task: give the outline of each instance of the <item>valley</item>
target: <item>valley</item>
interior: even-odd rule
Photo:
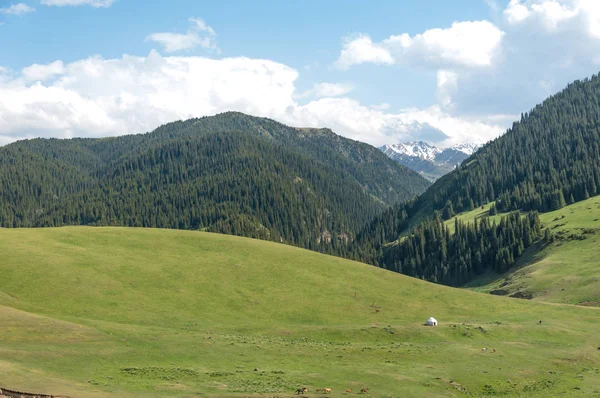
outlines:
[[[60,0],[21,0],[0,4],[0,350],[0,398],[347,398],[600,398],[600,0],[380,1],[376,2],[318,1],[220,1]]]

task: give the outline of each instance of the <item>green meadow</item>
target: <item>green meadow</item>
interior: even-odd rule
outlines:
[[[470,283],[468,287],[480,292],[492,292],[511,295],[515,294],[539,301],[574,304],[600,307],[600,197],[593,197],[589,199],[540,216],[542,223],[554,233],[555,240],[551,245],[531,247],[517,262],[516,267],[503,275],[487,274]],[[486,208],[462,214],[458,217],[468,222],[487,214]],[[494,216],[497,220],[501,215]]]
[[[417,397],[506,396],[600,396],[600,309],[515,299],[435,285],[369,266],[280,244],[209,233],[151,229],[70,227],[39,229],[0,229],[0,388],[81,397],[293,396],[298,387],[309,387],[306,396],[322,396],[316,388],[333,388],[330,396]],[[593,242],[591,237],[582,241],[564,241],[560,247],[548,249],[547,259],[569,245]],[[563,229],[573,228],[576,222],[567,208],[549,218],[565,215]],[[437,317],[440,327],[422,326],[429,316]],[[577,215],[582,228],[589,216]],[[584,251],[574,245],[573,250],[583,256]],[[596,210],[593,199],[587,205]]]

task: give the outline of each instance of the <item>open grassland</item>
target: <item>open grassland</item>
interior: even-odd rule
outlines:
[[[537,245],[526,251],[523,257],[518,260],[515,268],[505,274],[486,274],[467,285],[476,291],[513,295],[543,301],[561,303],[577,304],[600,307],[600,197],[594,197],[553,212],[542,214],[540,218],[543,224],[553,232],[556,238],[554,243],[546,246]],[[463,220],[470,221],[484,215],[488,209],[478,209],[458,216]]]
[[[315,388],[333,388],[332,396],[353,396],[368,387],[366,396],[439,397],[482,396],[600,396],[600,310],[512,299],[434,285],[366,265],[278,244],[229,236],[170,230],[71,227],[51,229],[0,230],[0,387],[84,397],[245,396],[292,396],[297,387],[308,386],[307,396],[319,396]],[[437,329],[421,326],[430,315],[441,321]]]

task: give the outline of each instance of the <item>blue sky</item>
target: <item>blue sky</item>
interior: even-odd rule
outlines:
[[[0,144],[32,136],[98,136],[145,132],[171,120],[235,110],[273,118],[292,125],[331,127],[340,134],[377,145],[421,138],[444,146],[463,141],[484,142],[502,133],[517,116],[576,78],[586,77],[600,70],[600,2],[592,0],[516,0],[312,1],[292,2],[285,1],[91,0],[0,0]]]

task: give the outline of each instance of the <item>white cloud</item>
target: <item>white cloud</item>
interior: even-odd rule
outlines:
[[[475,118],[465,118],[453,117],[436,105],[426,109],[402,109],[397,112],[386,112],[387,107],[369,107],[361,105],[358,101],[347,98],[325,98],[294,108],[294,118],[287,118],[295,124],[300,124],[317,127],[326,126],[352,139],[369,142],[374,145],[380,145],[404,141],[423,140],[444,146],[465,142],[473,142],[482,143],[498,136],[505,130],[503,126],[494,122],[486,123]]]
[[[212,49],[218,51],[216,44],[216,33],[213,28],[206,24],[202,19],[196,18],[189,18],[190,26],[186,34],[181,34],[169,32],[164,32],[154,33],[147,36],[146,40],[157,42],[162,45],[165,51],[170,53],[185,50],[190,50],[197,47],[205,49]]]
[[[188,20],[194,25],[196,31],[204,32],[208,32],[211,36],[216,36],[216,33],[213,28],[206,24],[205,21],[200,18],[193,18],[193,17]]]
[[[529,0],[525,1],[517,0],[511,0],[503,14],[509,25],[521,25],[527,23],[530,27],[534,27],[547,32],[569,31],[578,30],[596,38],[600,38],[600,2],[596,0]]]
[[[507,7],[504,11],[504,15],[508,22],[512,24],[519,23],[523,21],[528,17],[530,12],[527,7],[520,3],[520,0],[510,0],[510,1]]]
[[[451,93],[457,90],[457,84],[458,74],[454,72],[445,70],[439,70],[437,73],[437,99],[439,104],[444,108],[448,109],[452,108],[452,100]]]
[[[504,33],[494,25],[487,21],[455,22],[449,29],[431,29],[412,37],[407,34],[392,36],[384,41],[384,45],[389,48],[399,62],[427,66],[439,67],[458,66],[473,67],[490,66],[494,56],[498,49]]]
[[[438,97],[449,98],[458,113],[483,114],[517,114],[528,110],[549,96],[561,90],[571,81],[587,77],[598,72],[600,45],[600,0],[512,0],[500,14],[499,27],[505,32],[500,53],[491,67],[483,69],[455,69],[456,81],[453,86],[448,86],[441,90],[438,86]]]
[[[373,43],[368,36],[362,35],[345,43],[336,64],[339,68],[346,69],[351,66],[363,63],[390,64],[396,63],[436,68],[441,67],[485,67],[490,66],[499,49],[504,33],[494,25],[487,21],[454,22],[451,27],[446,29],[431,29],[414,36],[405,33],[400,35],[393,35],[380,43]]]
[[[366,35],[360,35],[354,38],[347,38],[345,42],[340,56],[335,65],[341,69],[347,69],[354,65],[365,63],[385,64],[389,65],[394,63],[394,59],[388,50],[379,45],[373,43],[370,37]]]
[[[297,97],[300,98],[304,98],[313,96],[318,98],[329,97],[337,97],[342,96],[349,93],[353,91],[354,89],[353,85],[348,83],[330,83],[324,82],[322,83],[314,84],[311,89],[299,94]]]
[[[317,92],[328,97],[301,104],[296,101],[297,94],[295,84],[299,74],[295,69],[273,61],[240,57],[236,58],[214,59],[194,56],[186,57],[164,57],[153,50],[147,57],[124,56],[117,59],[105,59],[94,57],[67,64],[57,61],[48,65],[33,65],[26,68],[18,75],[0,79],[0,144],[27,137],[71,137],[76,136],[93,137],[145,132],[170,121],[234,110],[254,115],[268,117],[296,126],[329,127],[340,134],[377,145],[391,142],[428,137],[430,141],[438,143],[452,143],[466,140],[485,141],[496,136],[503,128],[493,121],[483,122],[474,118],[460,118],[451,116],[439,107],[393,111],[387,106],[367,106],[346,97],[331,98],[336,94],[342,95],[344,86],[317,85]]]
[[[388,104],[365,104],[348,97],[354,88],[351,84],[322,82],[301,93],[296,90],[297,70],[273,61],[240,57],[221,59],[187,56],[164,57],[153,50],[147,57],[124,56],[117,59],[90,58],[68,64],[58,61],[45,65],[30,65],[19,72],[0,70],[0,145],[22,137],[45,136],[102,136],[144,132],[170,121],[234,110],[275,119],[296,126],[329,127],[340,134],[376,145],[399,141],[421,139],[443,145],[461,142],[484,142],[502,133],[518,115],[564,87],[570,81],[597,73],[600,57],[600,0],[512,0],[504,10],[497,8],[496,25],[489,22],[457,22],[447,29],[430,29],[418,35],[399,35],[374,43],[368,35],[355,36],[345,42],[336,66],[343,69],[366,62],[384,65],[400,64],[409,68],[427,68],[437,71],[436,104],[422,109],[394,109]],[[210,40],[209,48],[215,48],[216,32],[202,20],[190,19],[190,27],[187,34]],[[167,50],[188,48],[184,42],[164,40]]]
[[[597,73],[600,62],[600,0],[504,0],[504,7],[500,8],[500,1],[488,0],[495,24],[488,21],[476,21],[456,22],[446,29],[429,29],[418,35],[399,34],[379,42],[364,41],[363,47],[375,48],[388,53],[393,59],[385,64],[399,64],[407,68],[432,69],[437,72],[437,85],[436,94],[437,106],[461,120],[471,117],[492,125],[495,115],[517,115],[530,109],[574,80],[584,78]],[[338,63],[348,67],[359,63],[374,62],[368,57],[347,57],[348,48],[354,48],[353,42],[344,43]],[[499,125],[508,125],[508,121],[498,117]]]
[[[26,67],[22,70],[22,74],[25,79],[31,81],[37,81],[35,80],[43,81],[64,73],[65,71],[64,65],[62,61],[56,61],[49,64],[44,65],[36,64]]]
[[[73,6],[88,5],[96,8],[100,8],[102,7],[106,8],[111,6],[117,0],[42,0],[41,4],[49,6],[56,6],[60,7],[65,6]]]
[[[35,11],[35,8],[33,8],[29,6],[24,3],[17,3],[5,8],[0,8],[0,13],[2,14],[13,15],[21,15],[33,12]]]

